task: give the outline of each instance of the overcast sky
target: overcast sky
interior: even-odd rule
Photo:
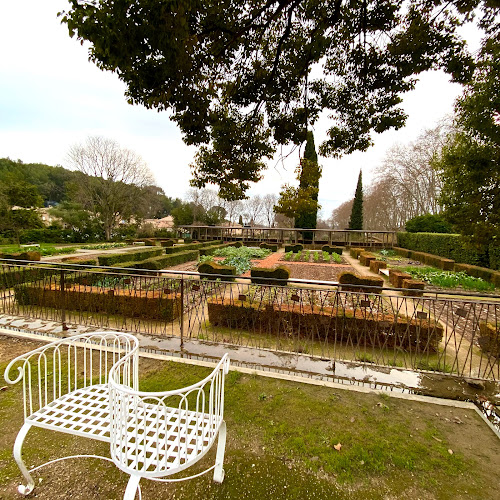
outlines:
[[[0,0],[0,157],[7,157],[27,163],[36,162],[69,167],[66,157],[70,145],[84,142],[89,135],[100,135],[113,139],[142,156],[154,174],[157,182],[169,196],[182,197],[189,188],[190,171],[189,166],[196,149],[185,145],[177,128],[168,118],[167,114],[127,104],[124,95],[124,86],[113,73],[99,71],[87,58],[87,47],[70,38],[66,27],[60,23],[56,13],[68,7],[67,0]],[[449,83],[449,78],[443,73],[434,72],[422,75],[416,89],[405,96],[403,106],[409,117],[405,128],[397,132],[389,131],[375,137],[375,146],[365,153],[356,153],[340,160],[319,158],[323,169],[319,197],[325,219],[335,207],[353,196],[359,170],[363,168],[364,185],[368,184],[374,170],[382,161],[388,148],[395,143],[407,143],[415,139],[423,129],[432,127],[446,115],[452,113],[454,100],[461,92],[460,85]],[[265,178],[251,189],[250,194],[278,193],[281,185],[294,180],[294,169],[299,159],[296,151],[284,163],[270,162]],[[326,138],[327,120],[320,120],[314,130],[316,145]],[[474,50],[478,48],[479,33],[470,28],[463,33]]]

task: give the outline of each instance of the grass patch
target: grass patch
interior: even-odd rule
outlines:
[[[34,251],[39,252],[41,256],[49,256],[63,254],[74,253],[78,247],[70,247],[66,246],[62,247],[55,247],[51,245],[42,243],[39,247],[33,246],[28,246],[12,245],[4,246],[0,247],[0,253],[16,253],[30,251]]]
[[[468,275],[463,271],[457,272],[439,270],[439,269],[427,266],[423,267],[412,266],[400,267],[401,270],[410,274],[412,278],[422,280],[430,284],[438,287],[451,289],[460,287],[466,290],[479,291],[494,291],[495,285],[480,278],[473,277]]]
[[[222,485],[213,485],[210,475],[183,483],[174,483],[165,488],[157,483],[142,481],[144,498],[212,499],[269,498],[282,500],[308,499],[457,498],[494,498],[496,488],[491,480],[499,466],[500,446],[474,412],[454,408],[453,412],[464,422],[457,434],[456,425],[437,416],[446,409],[417,402],[392,399],[387,395],[365,394],[267,378],[231,371],[226,379],[225,400],[225,418],[229,427],[225,462],[226,478]],[[56,467],[48,467],[35,476],[43,478],[36,491],[37,498],[59,498],[71,485],[78,484],[71,495],[74,500],[89,498],[122,498],[127,478],[113,466],[96,461],[76,460],[62,472]],[[0,399],[0,424],[3,430],[0,440],[0,498],[9,498],[21,477],[12,459],[12,444],[22,422],[22,387],[9,386]],[[30,432],[26,441],[25,456],[29,466],[67,454],[80,453],[109,454],[108,444],[37,429]],[[165,361],[141,359],[140,389],[147,391],[171,390],[195,383],[210,373],[211,369]],[[465,443],[474,437],[484,443],[477,453]],[[2,339],[3,355],[0,372],[6,367],[9,347]],[[210,464],[207,460],[189,470],[193,474]]]

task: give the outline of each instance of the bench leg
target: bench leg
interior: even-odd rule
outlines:
[[[13,452],[14,458],[22,474],[26,480],[27,485],[20,485],[18,488],[19,493],[23,495],[27,495],[33,491],[35,485],[33,479],[25,465],[22,459],[21,451],[23,442],[28,432],[32,425],[31,423],[24,423],[17,436],[15,441],[14,448]]]
[[[213,480],[218,483],[222,483],[225,475],[223,467],[224,458],[226,441],[226,424],[224,420],[223,420],[219,429],[218,443],[216,457],[216,466],[214,470]]]
[[[136,493],[139,488],[139,484],[141,477],[142,476],[135,475],[131,475],[129,480],[127,486],[123,499],[124,500],[134,500],[136,495]]]

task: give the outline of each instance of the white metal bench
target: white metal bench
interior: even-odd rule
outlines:
[[[19,493],[27,495],[34,489],[34,482],[30,473],[52,463],[70,458],[97,455],[78,455],[59,458],[28,470],[22,459],[21,451],[23,442],[30,428],[35,426],[98,440],[109,442],[111,457],[98,457],[115,463],[117,467],[131,475],[123,499],[132,500],[138,491],[141,498],[139,483],[142,477],[158,481],[181,481],[214,470],[214,481],[222,482],[224,478],[223,464],[226,436],[226,427],[223,417],[224,395],[224,380],[229,368],[229,359],[226,353],[211,374],[196,384],[178,390],[154,393],[138,391],[138,341],[133,335],[117,332],[97,332],[59,340],[20,356],[11,361],[5,370],[5,380],[12,384],[22,381],[24,400],[24,424],[19,432],[14,445],[14,457],[27,483],[18,487]],[[194,476],[178,478],[168,478],[201,460],[219,436],[215,465]],[[11,375],[17,367],[18,374]]]

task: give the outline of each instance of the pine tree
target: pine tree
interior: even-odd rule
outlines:
[[[363,230],[363,200],[362,177],[362,171],[360,170],[352,208],[351,215],[349,223],[349,229],[356,230]]]
[[[306,144],[304,152],[304,156],[301,163],[301,170],[299,180],[299,191],[305,193],[310,193],[311,199],[315,202],[313,208],[305,209],[296,216],[295,223],[295,228],[316,228],[317,218],[319,183],[321,172],[318,162],[318,158],[315,149],[314,139],[312,131],[307,131]],[[304,239],[312,239],[312,232],[303,232]]]

